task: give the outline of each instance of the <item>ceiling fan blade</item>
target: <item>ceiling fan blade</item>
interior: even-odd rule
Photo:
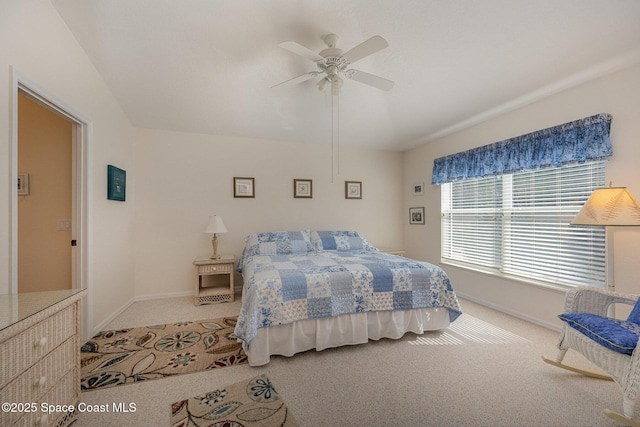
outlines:
[[[279,46],[287,50],[300,56],[315,62],[315,61],[319,61],[324,59],[323,57],[307,48],[295,42],[291,41],[287,41],[279,44]]]
[[[374,75],[362,71],[350,69],[344,74],[349,78],[382,90],[387,91],[394,87],[394,82],[390,80]]]
[[[388,45],[387,41],[379,35],[376,35],[356,46],[342,55],[346,59],[353,63],[363,58],[381,50],[389,46]]]
[[[318,75],[318,72],[313,71],[315,72],[310,72],[293,78],[280,83],[275,85],[270,88],[273,88],[283,86],[292,86],[303,82],[313,78],[314,77]]]

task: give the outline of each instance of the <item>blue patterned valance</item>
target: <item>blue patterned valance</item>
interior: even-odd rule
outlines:
[[[432,184],[436,185],[457,180],[512,173],[519,171],[582,162],[589,160],[609,159],[612,155],[612,147],[609,137],[612,115],[603,113],[589,117],[516,137],[466,151],[435,159],[433,169]]]

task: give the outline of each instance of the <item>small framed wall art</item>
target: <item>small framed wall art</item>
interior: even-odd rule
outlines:
[[[312,198],[312,180],[308,179],[294,179],[294,198]]]
[[[30,191],[29,184],[29,174],[27,173],[19,173],[17,176],[17,194],[20,195],[29,195]]]
[[[345,181],[345,199],[362,199],[362,182],[356,181]]]
[[[255,198],[255,179],[251,177],[234,177],[234,198]]]
[[[108,165],[107,170],[107,199],[117,201],[126,201],[126,171],[122,169],[116,167],[112,165]]]
[[[420,196],[424,195],[424,182],[417,182],[413,184],[412,188],[412,192],[413,196]]]
[[[424,207],[414,207],[409,209],[410,217],[410,224],[423,224],[425,223],[424,218]]]

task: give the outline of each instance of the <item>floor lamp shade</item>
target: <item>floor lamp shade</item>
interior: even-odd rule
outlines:
[[[608,226],[636,226],[640,225],[640,206],[628,190],[624,187],[609,187],[595,190],[570,224],[577,225]]]

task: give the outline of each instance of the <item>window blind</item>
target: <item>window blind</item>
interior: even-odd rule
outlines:
[[[442,249],[443,257],[491,268],[498,268],[500,264],[501,233],[502,225],[500,217],[500,211],[502,203],[502,176],[459,181],[454,184],[444,184],[449,191],[442,191],[443,200],[442,205]]]
[[[489,268],[503,273],[525,278],[572,286],[581,285],[605,287],[605,234],[604,227],[571,226],[570,223],[594,189],[605,186],[605,170],[604,161],[596,161],[550,168],[448,183],[442,186],[442,258]]]

